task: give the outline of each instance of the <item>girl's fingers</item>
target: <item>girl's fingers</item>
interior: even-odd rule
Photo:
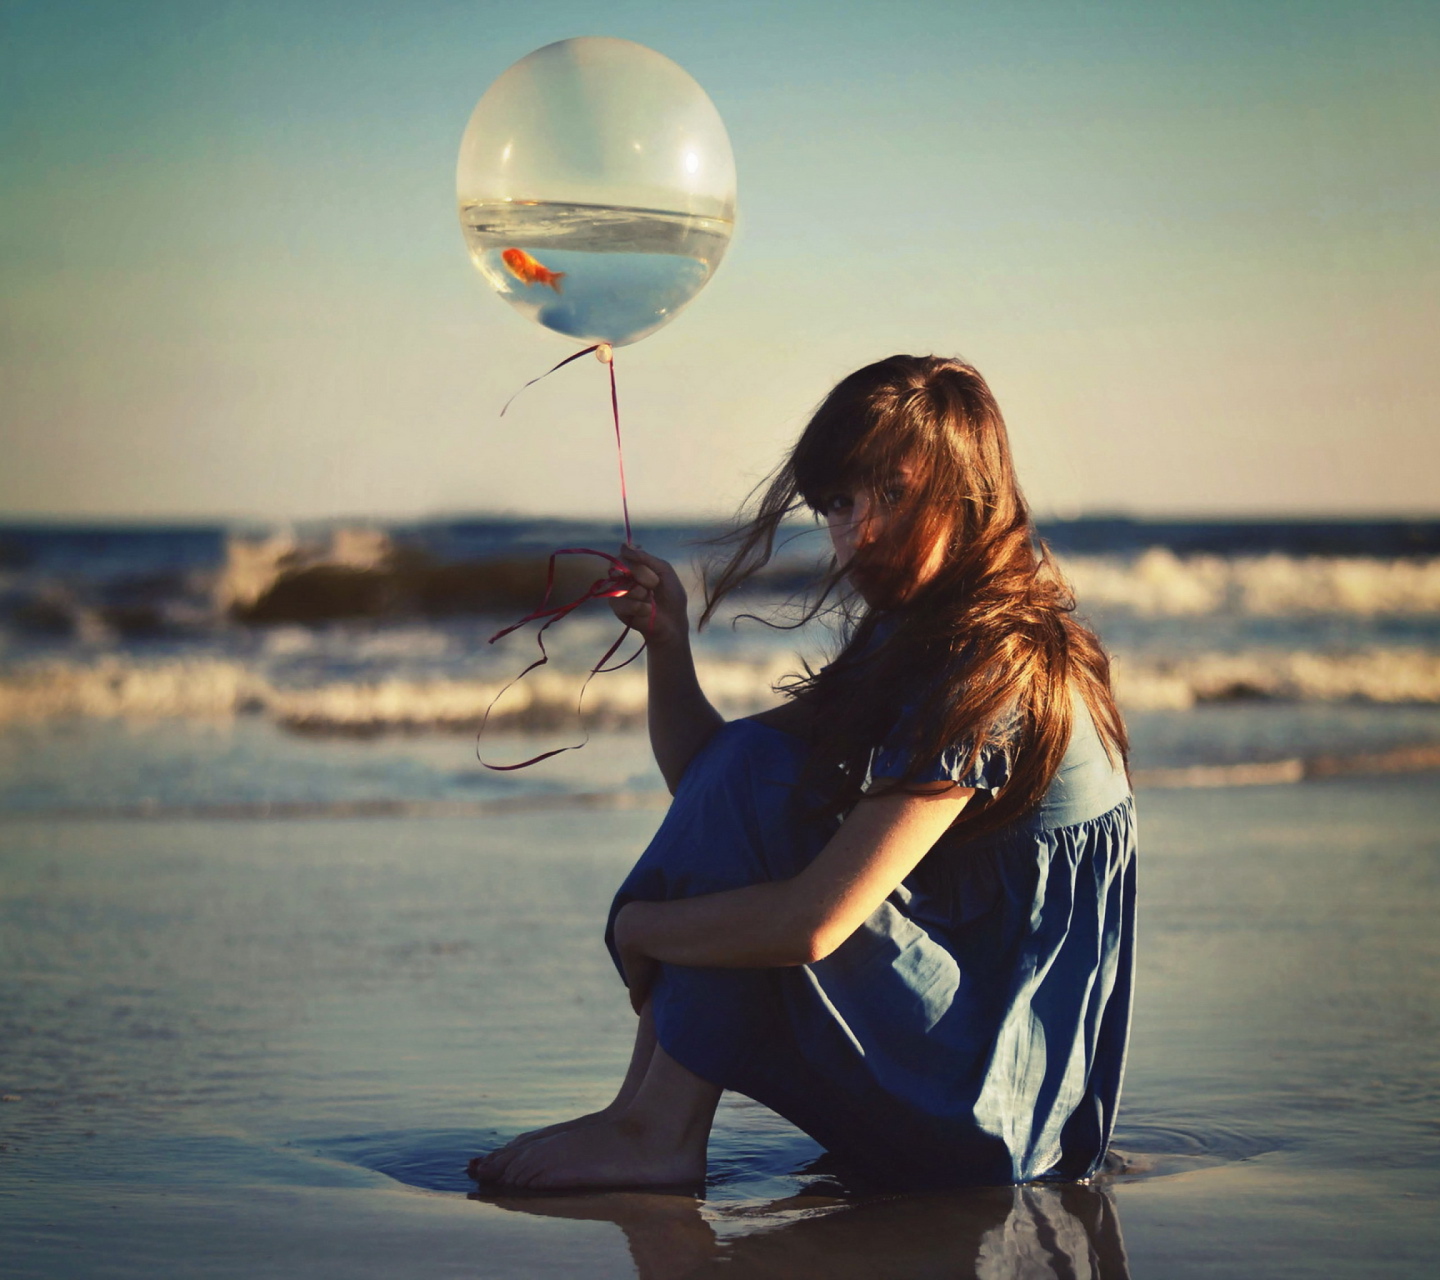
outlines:
[[[677,609],[683,607],[684,592],[670,564],[630,544],[623,544],[620,550],[621,558],[634,583],[623,595],[611,598],[611,607],[617,618],[628,626],[639,631],[648,638],[653,638],[657,631],[666,632],[675,625],[671,617]],[[685,624],[682,618],[678,624],[683,628]]]
[[[631,565],[640,567],[659,576],[670,567],[667,562],[644,551],[637,547],[628,544],[621,547],[621,558]]]
[[[641,586],[652,589],[658,586],[661,580],[659,575],[652,569],[642,564],[637,564],[630,569],[631,574]]]

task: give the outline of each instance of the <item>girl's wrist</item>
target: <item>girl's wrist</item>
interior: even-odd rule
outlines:
[[[685,624],[678,627],[668,635],[661,633],[647,637],[647,648],[655,652],[668,655],[673,654],[684,656],[690,651],[690,637],[687,620]]]

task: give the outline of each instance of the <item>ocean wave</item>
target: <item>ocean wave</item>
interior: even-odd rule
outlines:
[[[156,641],[234,640],[244,636],[269,636],[277,648],[305,649],[304,635],[369,631],[381,648],[403,631],[410,649],[445,646],[439,634],[485,620],[498,624],[527,614],[544,596],[549,556],[516,550],[501,557],[451,562],[394,541],[379,531],[337,530],[328,541],[230,539],[225,564],[209,571],[192,568],[109,579],[87,574],[0,576],[0,647],[83,646],[113,650]],[[1136,555],[1067,553],[1060,558],[1085,612],[1104,622],[1107,616],[1155,620],[1207,617],[1231,619],[1440,619],[1440,557],[1182,554],[1158,545]],[[799,601],[817,573],[812,556],[788,555],[757,577],[728,612],[785,613],[784,600]],[[586,555],[559,559],[551,599],[574,600],[606,566]],[[700,598],[698,582],[681,549],[679,566],[694,599]],[[610,624],[604,605],[590,605],[587,611]]]
[[[111,656],[89,663],[38,662],[0,676],[0,723],[80,717],[152,719],[222,719],[241,714],[263,714],[298,732],[357,735],[428,730],[474,730],[488,714],[491,727],[525,731],[561,728],[574,723],[584,675],[573,671],[541,670],[516,683],[493,679],[420,679],[396,677],[367,681],[333,681],[310,688],[280,687],[252,668],[234,660],[200,659],[140,663]],[[764,661],[711,660],[698,664],[709,698],[727,717],[749,714],[773,703],[772,686],[796,666],[789,658]],[[585,723],[596,729],[635,728],[645,724],[647,689],[643,668],[597,675],[584,694]]]
[[[0,681],[0,723],[78,717],[156,719],[179,718],[214,719],[267,709],[271,689],[264,677],[238,662],[208,659],[137,662],[114,657],[105,657],[90,663],[36,662],[7,673]]]
[[[1345,615],[1423,615],[1440,613],[1440,558],[1410,559],[1271,555],[1242,557],[1208,555],[1178,556],[1168,549],[1155,547],[1132,559],[1110,556],[1065,556],[1061,563],[1085,611],[1118,610],[1149,617],[1188,616],[1223,612],[1248,616]]]
[[[1184,710],[1201,703],[1267,700],[1305,702],[1361,702],[1385,704],[1440,704],[1440,652],[1419,648],[1376,648],[1350,653],[1323,653],[1289,650],[1257,650],[1233,653],[1204,653],[1177,658],[1140,658],[1117,653],[1113,662],[1117,697],[1124,708],[1136,710]]]
[[[0,676],[0,723],[79,717],[155,719],[180,718],[213,719],[260,713],[300,733],[357,735],[435,730],[474,730],[489,711],[491,726],[525,731],[561,728],[574,724],[584,673],[546,668],[509,687],[504,679],[389,677],[367,680],[337,679],[307,687],[286,686],[238,660],[201,658],[143,662],[111,655],[88,663],[37,662]],[[1123,707],[1132,710],[1183,710],[1199,704],[1258,700],[1440,705],[1440,652],[1419,648],[1376,648],[1344,654],[1275,649],[1166,658],[1120,654],[1115,659],[1116,692]],[[701,659],[696,666],[710,700],[727,716],[747,715],[774,703],[773,687],[798,665],[786,654],[760,659]],[[632,668],[596,677],[584,693],[585,721],[595,729],[640,727],[645,723],[646,685],[643,669]]]
[[[1136,787],[1202,789],[1281,785],[1322,778],[1431,771],[1440,769],[1440,745],[1420,744],[1377,752],[1355,752],[1343,754],[1219,765],[1201,764],[1178,767],[1139,769],[1133,772],[1132,779]]]

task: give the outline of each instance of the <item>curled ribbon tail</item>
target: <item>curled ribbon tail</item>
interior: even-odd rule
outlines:
[[[544,373],[528,381],[506,401],[500,412],[500,417],[504,417],[510,406],[525,390],[572,362],[598,350],[602,344],[597,343],[583,349],[562,360]]]
[[[618,558],[591,548],[562,548],[552,553],[548,560],[546,585],[541,604],[527,616],[493,634],[486,643],[493,644],[533,621],[544,620],[535,637],[541,655],[501,688],[487,706],[476,739],[476,759],[489,770],[500,772],[513,771],[533,765],[567,751],[576,750],[588,743],[588,728],[579,743],[552,749],[518,763],[503,766],[486,762],[479,753],[479,744],[495,706],[506,693],[533,671],[549,662],[550,658],[544,642],[545,631],[590,600],[619,597],[636,585],[634,577]],[[563,555],[592,555],[608,562],[610,569],[573,600],[556,606],[550,603],[555,581],[557,558]],[[577,701],[577,715],[581,714],[585,694],[591,681],[598,674],[619,670],[635,660],[646,648],[643,640],[636,652],[615,666],[606,666],[632,629],[627,625],[585,677]],[[653,620],[655,607],[652,600],[651,615]]]

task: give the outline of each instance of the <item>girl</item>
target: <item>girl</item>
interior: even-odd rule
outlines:
[[[525,1135],[469,1166],[477,1181],[531,1189],[702,1183],[708,1133],[722,1089],[735,1089],[779,1112],[858,1170],[896,1185],[1087,1178],[1102,1160],[1113,1124],[1128,1034],[1134,921],[1135,821],[1125,763],[1127,744],[1099,641],[1072,616],[1074,601],[1034,531],[1015,476],[1002,415],[981,375],[958,360],[897,356],[852,373],[828,395],[734,540],[735,551],[708,588],[702,627],[724,598],[769,561],[782,519],[804,504],[827,523],[836,561],[811,613],[837,588],[852,594],[852,628],[838,659],[786,689],[786,704],[727,724],[703,696],[690,653],[685,595],[671,566],[633,547],[624,551],[637,583],[614,610],[648,639],[649,727],[655,758],[675,798],[664,823],[616,896],[606,937],[641,1021],[629,1071],[615,1100],[602,1111]]]

